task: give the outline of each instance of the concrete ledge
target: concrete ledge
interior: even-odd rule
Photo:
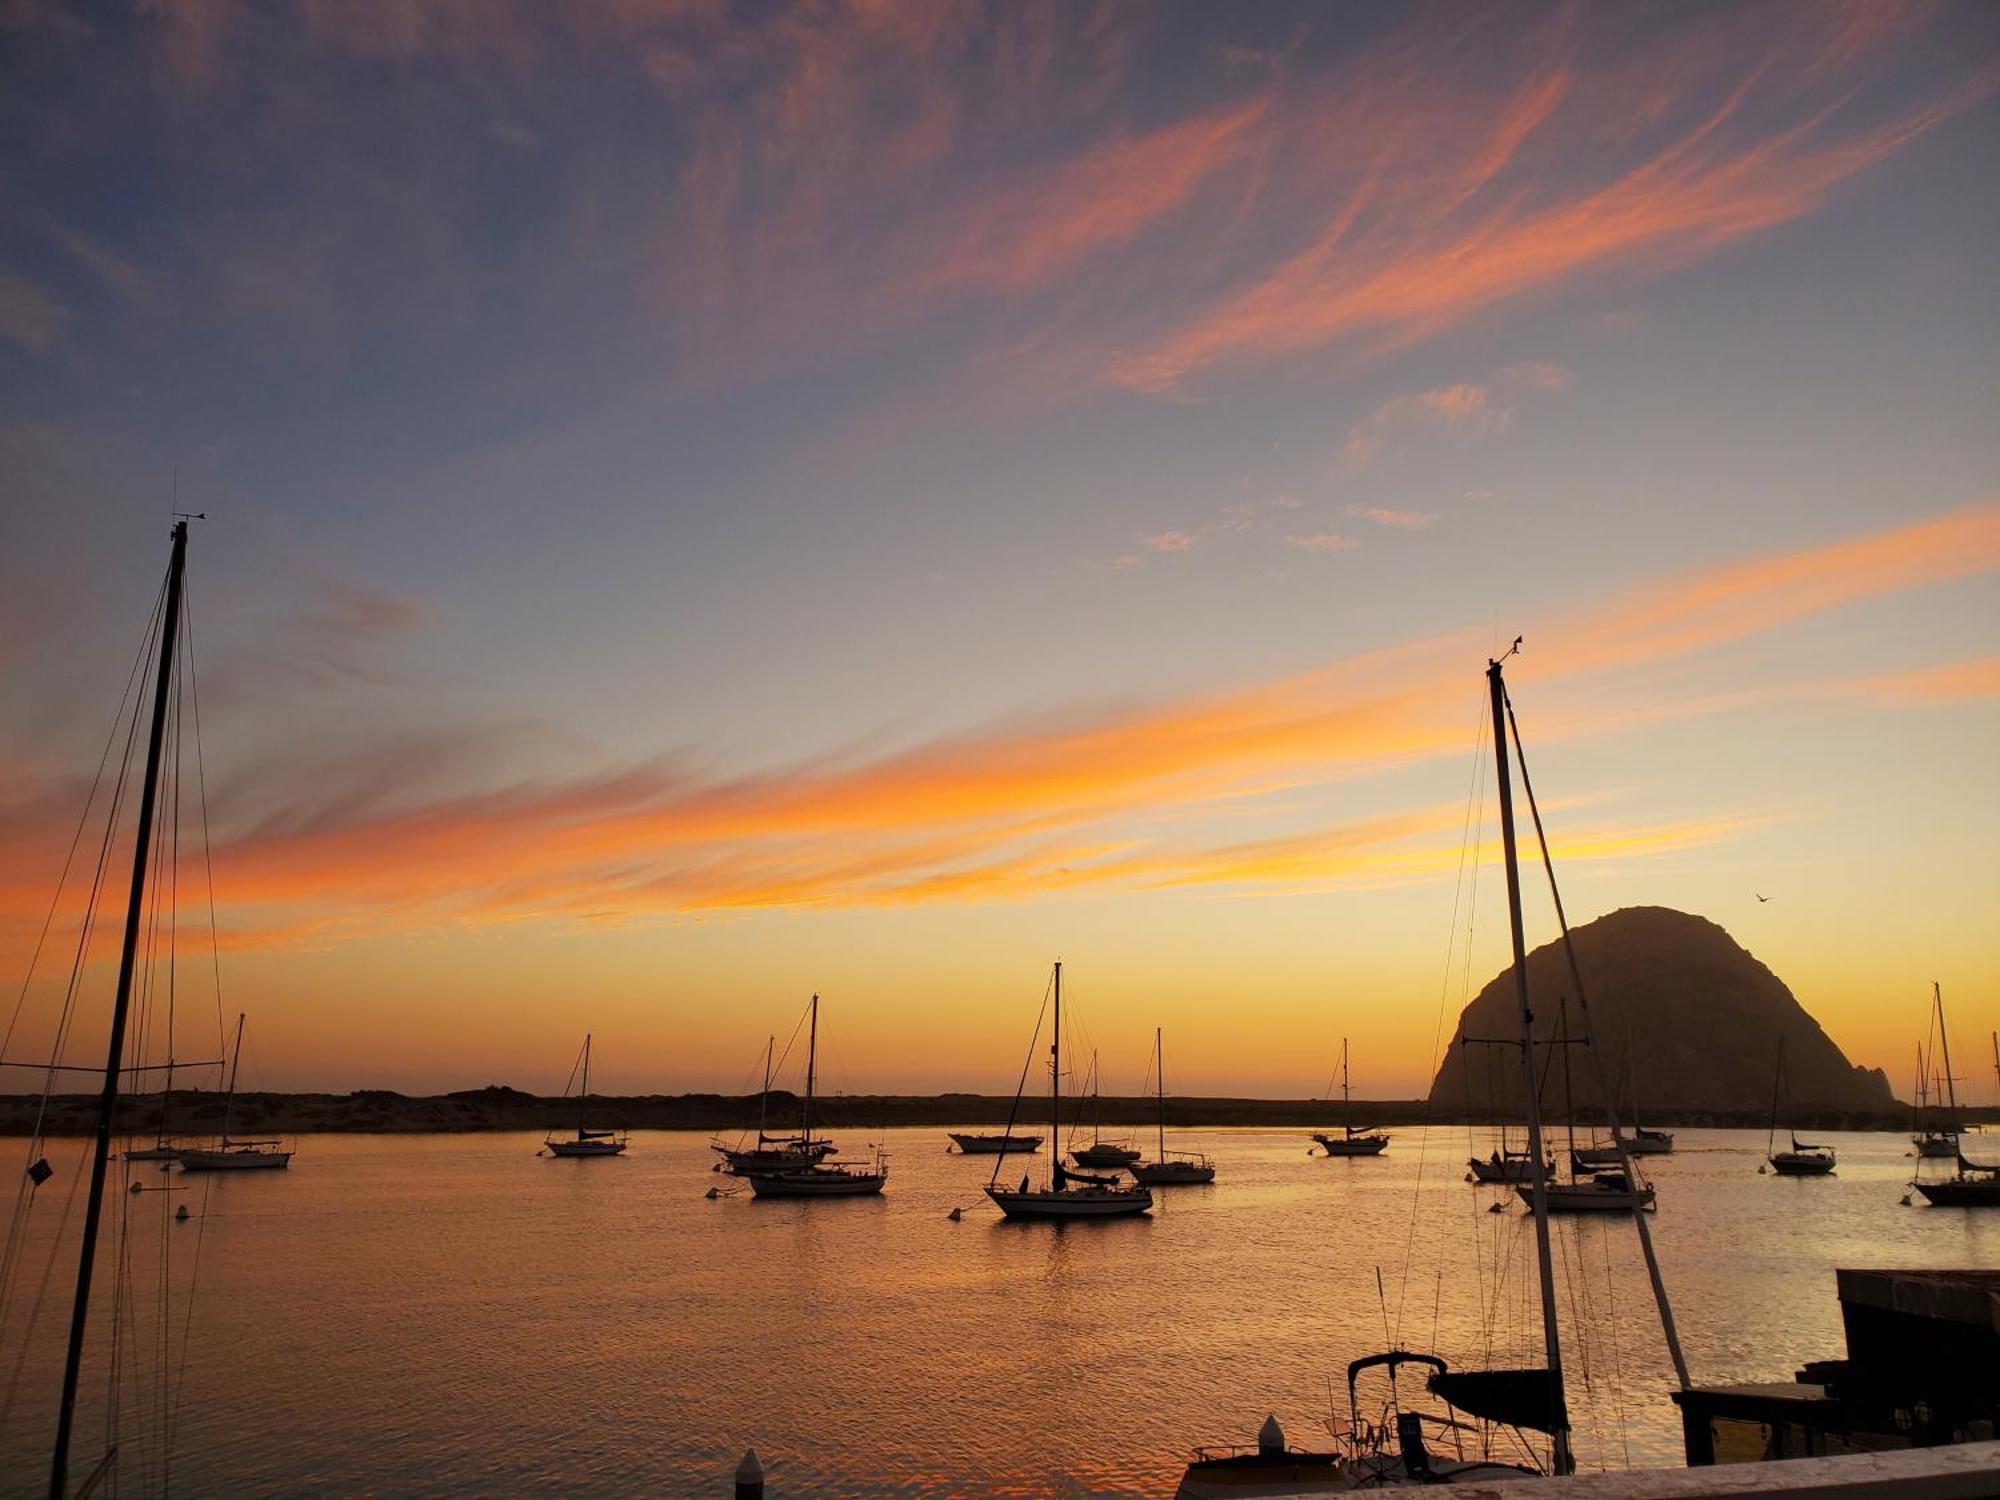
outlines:
[[[1438,1500],[1523,1500],[1526,1495],[1558,1497],[1562,1500],[1696,1500],[1700,1497],[1778,1497],[1789,1500],[1973,1500],[2000,1495],[2000,1442],[1984,1442],[1866,1454],[1680,1469],[1577,1475],[1520,1485],[1483,1482],[1425,1488],[1425,1494]]]

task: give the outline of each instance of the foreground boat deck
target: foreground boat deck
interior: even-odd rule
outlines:
[[[1431,1500],[1499,1500],[1528,1495],[1556,1500],[1720,1500],[1767,1496],[1790,1500],[1968,1500],[2000,1494],[2000,1442],[1982,1442],[1888,1452],[1670,1470],[1647,1470],[1570,1476],[1504,1484],[1487,1481],[1426,1487],[1420,1492]],[[1286,1500],[1283,1492],[1263,1491],[1274,1500]],[[1326,1492],[1301,1490],[1299,1497]]]

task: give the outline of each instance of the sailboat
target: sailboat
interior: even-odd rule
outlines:
[[[1836,1167],[1836,1153],[1830,1148],[1799,1141],[1794,1129],[1788,1125],[1789,1149],[1781,1151],[1773,1149],[1781,1097],[1785,1098],[1786,1114],[1790,1115],[1790,1099],[1785,1087],[1785,1039],[1781,1036],[1777,1055],[1771,1119],[1767,1135],[1767,1159],[1773,1171],[1782,1176],[1802,1177],[1831,1175]]]
[[[1089,1077],[1092,1111],[1092,1144],[1080,1149],[1072,1148],[1069,1154],[1076,1165],[1096,1169],[1121,1169],[1139,1160],[1143,1153],[1122,1141],[1107,1141],[1102,1138],[1100,1085],[1097,1053],[1093,1050]]]
[[[1671,1132],[1646,1128],[1638,1123],[1638,1108],[1628,1049],[1623,1066],[1627,1099],[1632,1104],[1634,1124],[1624,1143],[1627,1154],[1633,1156],[1671,1154],[1674,1148],[1674,1137]],[[1574,1165],[1585,1168],[1615,1167],[1619,1161],[1618,1146],[1614,1143],[1576,1148],[1572,1153]]]
[[[750,1181],[754,1196],[763,1198],[843,1197],[880,1194],[889,1178],[885,1152],[876,1149],[867,1161],[836,1161],[823,1159],[826,1153],[811,1156],[808,1162],[742,1172]],[[819,995],[812,996],[807,1071],[799,1146],[808,1154],[815,1148],[810,1125],[816,1080],[816,1047]]]
[[[1548,1212],[1555,1213],[1620,1213],[1656,1208],[1655,1190],[1637,1176],[1636,1169],[1629,1165],[1629,1144],[1620,1136],[1614,1119],[1612,1140],[1608,1147],[1578,1148],[1575,1138],[1575,1110],[1570,1067],[1568,1027],[1568,995],[1559,996],[1558,1023],[1554,1044],[1561,1055],[1570,1176],[1565,1180],[1545,1173]],[[1530,1200],[1532,1188],[1517,1183],[1516,1191],[1524,1203]],[[1591,1158],[1603,1150],[1611,1153],[1608,1160]]]
[[[1137,1183],[1146,1186],[1209,1184],[1215,1179],[1215,1167],[1205,1154],[1177,1151],[1170,1154],[1165,1146],[1164,1127],[1164,1066],[1162,1029],[1156,1027],[1156,1048],[1155,1069],[1158,1091],[1158,1137],[1155,1160],[1134,1162],[1128,1170]]]
[[[963,1155],[983,1155],[1032,1154],[1039,1151],[1044,1142],[1044,1137],[1038,1135],[990,1134],[958,1132],[946,1132]]]
[[[1055,1220],[1125,1217],[1148,1212],[1153,1204],[1150,1190],[1142,1185],[1124,1186],[1116,1179],[1068,1171],[1058,1154],[1052,1158],[1048,1184],[1034,1188],[1025,1175],[1018,1189],[1002,1189],[997,1183],[1004,1156],[997,1163],[985,1191],[990,1200],[1009,1218]],[[1060,1093],[1061,1065],[1061,988],[1062,966],[1059,960],[1053,969],[1053,1036],[1050,1054],[1050,1117],[1054,1131],[1061,1131]],[[1018,1090],[1007,1128],[1010,1134],[1021,1098]]]
[[[1948,1038],[1945,1033],[1940,987],[1934,983],[1930,1022],[1935,1045],[1941,1042],[1944,1059],[1943,1081],[1947,1102],[1944,1119],[1940,1121],[1930,1112],[1936,1105],[1938,1077],[1929,1065],[1930,1055],[1921,1045],[1918,1052],[1917,1105],[1911,1140],[1918,1158],[1954,1159],[1959,1155],[1961,1127],[1955,1102],[1955,1081],[1951,1075]]]
[[[621,1130],[590,1130],[587,1126],[592,1037],[587,1033],[580,1058],[581,1082],[578,1097],[578,1121],[573,1137],[550,1135],[545,1140],[543,1149],[552,1157],[571,1158],[595,1158],[616,1156],[626,1151],[629,1136]]]
[[[1533,1219],[1545,1363],[1539,1368],[1450,1371],[1438,1357],[1395,1348],[1351,1362],[1348,1368],[1351,1416],[1341,1452],[1328,1456],[1296,1454],[1284,1449],[1281,1437],[1252,1453],[1217,1454],[1201,1449],[1185,1472],[1179,1494],[1189,1500],[1218,1496],[1285,1495],[1447,1483],[1458,1477],[1483,1480],[1570,1474],[1575,1470],[1561,1356],[1550,1224],[1550,1184],[1540,1165],[1545,1161],[1512,796],[1506,741],[1511,712],[1503,685],[1503,657],[1487,668],[1519,1029],[1531,1181],[1525,1192]],[[1459,1412],[1519,1432],[1547,1433],[1551,1445],[1546,1469],[1465,1457],[1461,1445],[1468,1429]],[[1690,1385],[1645,1217],[1629,1194],[1626,1207],[1634,1222],[1659,1309],[1662,1327],[1681,1389]],[[1409,1363],[1430,1369],[1425,1388],[1448,1407],[1446,1416],[1401,1408],[1395,1399],[1394,1372]],[[1378,1366],[1391,1373],[1389,1420],[1364,1422],[1354,1393],[1357,1377]],[[1580,1000],[1583,987],[1523,756],[1520,768]],[[1440,1442],[1454,1444],[1452,1458],[1433,1452],[1426,1440],[1425,1423],[1432,1424]],[[1624,1140],[1614,1121],[1613,1142]]]
[[[287,1168],[295,1152],[276,1139],[236,1139],[229,1136],[229,1124],[238,1074],[245,1016],[239,1015],[232,1052],[221,1134],[212,1147],[182,1148],[176,1153],[182,1172],[264,1170],[282,1170]]]
[[[1343,1099],[1343,1125],[1340,1134],[1316,1133],[1312,1136],[1328,1157],[1355,1157],[1380,1155],[1391,1141],[1387,1133],[1353,1125],[1349,1076],[1349,1041],[1343,1037],[1340,1065],[1341,1090]]]
[[[827,1138],[812,1140],[801,1134],[772,1134],[767,1128],[775,1039],[767,1036],[763,1086],[759,1099],[759,1118],[754,1147],[746,1148],[740,1135],[734,1147],[712,1138],[709,1148],[721,1158],[717,1169],[744,1176],[760,1171],[809,1166],[836,1152],[836,1144]]]
[[[1953,1136],[1955,1171],[1953,1177],[1931,1181],[1917,1180],[1911,1184],[1934,1207],[2000,1207],[2000,1164],[1982,1163],[1966,1158]],[[1948,1108],[1955,1122],[1957,1111],[1940,988],[1934,983],[1934,1009],[1943,1056]],[[2000,1039],[1995,1040],[1996,1075],[2000,1075]]]

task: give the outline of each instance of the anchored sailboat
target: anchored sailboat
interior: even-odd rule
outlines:
[[[1005,1160],[996,1161],[994,1172],[985,1190],[990,1200],[1009,1218],[1047,1220],[1122,1217],[1146,1213],[1152,1206],[1152,1193],[1145,1186],[1123,1186],[1116,1178],[1077,1173],[1064,1168],[1059,1154],[1052,1158],[1048,1184],[1033,1188],[1025,1175],[1018,1190],[998,1187],[999,1171]],[[1061,1031],[1061,988],[1062,966],[1058,960],[1053,969],[1053,1037],[1050,1052],[1050,1117],[1054,1131],[1061,1130],[1060,1081],[1062,1074]],[[1007,1128],[1011,1134],[1022,1092],[1018,1090]],[[1039,1034],[1039,1017],[1035,1038],[1031,1040],[1030,1057]]]
[[[1075,1165],[1097,1169],[1122,1169],[1139,1160],[1142,1153],[1124,1141],[1105,1141],[1101,1134],[1101,1099],[1098,1054],[1093,1050],[1088,1081],[1090,1090],[1092,1119],[1092,1142],[1088,1147],[1070,1149],[1070,1156]]]
[[[826,1153],[811,1154],[808,1161],[772,1168],[738,1169],[740,1175],[748,1176],[756,1198],[844,1197],[879,1194],[886,1184],[888,1173],[886,1154],[877,1149],[867,1161],[832,1161],[822,1159]],[[811,1114],[816,1081],[816,1048],[819,995],[812,996],[807,1071],[799,1145],[803,1153],[814,1153],[815,1144],[811,1129]]]
[[[1959,1157],[1962,1126],[1958,1117],[1947,1036],[1945,1030],[1940,987],[1934,983],[1930,1022],[1932,1039],[1918,1050],[1917,1105],[1913,1121],[1912,1142],[1918,1157],[1950,1160]],[[1929,1063],[1941,1045],[1945,1066],[1941,1079],[1933,1070]],[[1943,1119],[1937,1118],[1934,1112],[1940,1101],[1936,1098],[1940,1081],[1945,1095]]]
[[[230,1137],[229,1128],[238,1074],[245,1017],[239,1013],[228,1078],[221,1134],[212,1147],[182,1148],[176,1153],[183,1172],[263,1170],[282,1170],[287,1168],[295,1152],[276,1139],[242,1139]]]
[[[587,1033],[580,1058],[581,1082],[578,1095],[578,1121],[573,1136],[548,1135],[543,1148],[551,1157],[570,1158],[599,1158],[619,1155],[626,1150],[630,1136],[622,1130],[594,1130],[587,1128],[592,1036]]]
[[[769,1131],[769,1111],[775,1039],[768,1036],[763,1073],[763,1087],[759,1097],[759,1120],[753,1147],[746,1147],[740,1135],[734,1147],[716,1139],[711,1140],[710,1149],[722,1159],[715,1170],[726,1170],[734,1175],[747,1176],[755,1172],[812,1165],[836,1151],[835,1143],[827,1139],[809,1140],[802,1134],[774,1134]]]
[[[1784,1064],[1785,1040],[1781,1035],[1777,1056],[1770,1126],[1767,1131],[1767,1159],[1773,1171],[1782,1176],[1811,1177],[1831,1175],[1835,1169],[1836,1155],[1832,1148],[1800,1141],[1789,1121],[1791,1109]],[[1784,1101],[1788,1125],[1789,1150],[1774,1150],[1776,1126],[1779,1122],[1781,1097]]]
[[[1156,1027],[1156,1049],[1155,1068],[1159,1105],[1156,1156],[1152,1162],[1135,1162],[1128,1169],[1136,1182],[1146,1186],[1207,1184],[1214,1182],[1215,1167],[1205,1154],[1180,1151],[1169,1153],[1165,1145],[1164,1128],[1164,1076],[1163,1031]]]
[[[1954,1176],[1932,1181],[1917,1180],[1911,1185],[1935,1207],[2000,1207],[2000,1164],[1981,1163],[1965,1157],[1955,1135],[1953,1139]],[[1934,982],[1934,1008],[1943,1057],[1948,1106],[1955,1121],[1957,1112],[1940,988]],[[1995,1038],[1995,1074],[2000,1077],[2000,1038]]]
[[[1380,1155],[1390,1143],[1390,1135],[1367,1127],[1356,1127],[1352,1119],[1351,1096],[1349,1076],[1349,1040],[1343,1037],[1339,1066],[1343,1104],[1343,1123],[1340,1134],[1316,1133],[1312,1136],[1328,1157],[1355,1157]]]
[[[1039,1151],[1045,1139],[1040,1135],[989,1134],[946,1132],[962,1154],[978,1155],[1032,1154]]]

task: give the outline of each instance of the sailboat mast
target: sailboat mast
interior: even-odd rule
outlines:
[[[1518,724],[1510,704],[1506,707],[1514,746],[1565,953],[1584,1024],[1586,1045],[1590,1036],[1587,991],[1554,870],[1547,839],[1521,742]],[[1635,1195],[1632,1210],[1633,1224],[1645,1261],[1665,1341],[1682,1390],[1692,1385],[1647,1221],[1646,1205]],[[1591,1049],[1592,1070],[1609,1114],[1609,1127],[1620,1170],[1631,1190],[1641,1182],[1620,1124],[1616,1095],[1607,1084],[1600,1055]],[[1639,1131],[1635,1084],[1631,1080],[1629,1027],[1625,1036],[1625,1063],[1635,1134]],[[1566,1079],[1569,1049],[1564,1048]]]
[[[1344,1037],[1341,1061],[1342,1073],[1343,1107],[1343,1132],[1351,1140],[1353,1133],[1350,1084],[1349,1063],[1350,1040]]]
[[[1934,1003],[1938,1024],[1939,1040],[1943,1055],[1943,1076],[1946,1089],[1947,1128],[1955,1131],[1957,1127],[1957,1108],[1948,1036],[1942,1004],[1940,987],[1934,980]]]
[[[587,1101],[589,1093],[589,1082],[592,1036],[587,1033],[583,1051],[581,1088],[579,1098],[578,1139],[582,1140],[587,1119]]]
[[[1051,1055],[1051,1101],[1052,1139],[1055,1149],[1052,1168],[1052,1183],[1060,1187],[1062,1142],[1060,1112],[1060,1076],[1061,1058],[1060,1047],[1062,992],[1062,964],[1058,959],[1054,966],[1054,998]]]
[[[1164,1133],[1164,1080],[1163,1029],[1156,1026],[1156,1069],[1159,1106],[1158,1127],[1158,1150],[1156,1159],[1165,1162]]]
[[[1784,1073],[1784,1061],[1785,1039],[1781,1034],[1774,1080],[1773,1096],[1770,1123],[1767,1133],[1767,1155],[1773,1150],[1775,1138],[1775,1128],[1778,1117],[1780,1094]]]
[[[818,995],[814,994],[811,999],[810,1013],[808,1067],[806,1078],[806,1088],[802,1113],[802,1140],[809,1147],[811,1143],[810,1118],[816,1079],[816,1043]]]
[[[1573,1471],[1556,1310],[1548,1213],[1547,1183],[1533,1053],[1533,1015],[1530,999],[1507,744],[1505,694],[1501,661],[1489,662],[1488,678],[1515,983],[1520,1019],[1526,1118],[1546,1360],[1550,1382],[1553,1471],[1560,1475]]]
[[[185,562],[188,522],[181,518],[174,527],[160,633],[160,641],[145,772],[135,836],[130,891],[107,1048],[107,1059],[96,1115],[90,1182],[51,1465],[50,1496],[63,1500],[88,1313],[93,1271],[143,909],[169,697],[173,681]]]
[[[758,1148],[762,1150],[766,1133],[773,1053],[775,1038],[773,1034],[767,1037],[767,1054],[764,1072],[763,1089],[760,1099],[760,1117],[758,1131]]]
[[[225,1146],[229,1137],[229,1127],[233,1112],[233,1100],[240,1061],[240,1051],[245,1019],[244,1014],[240,1012],[232,1050],[231,1064],[226,1086],[221,1136]]]

